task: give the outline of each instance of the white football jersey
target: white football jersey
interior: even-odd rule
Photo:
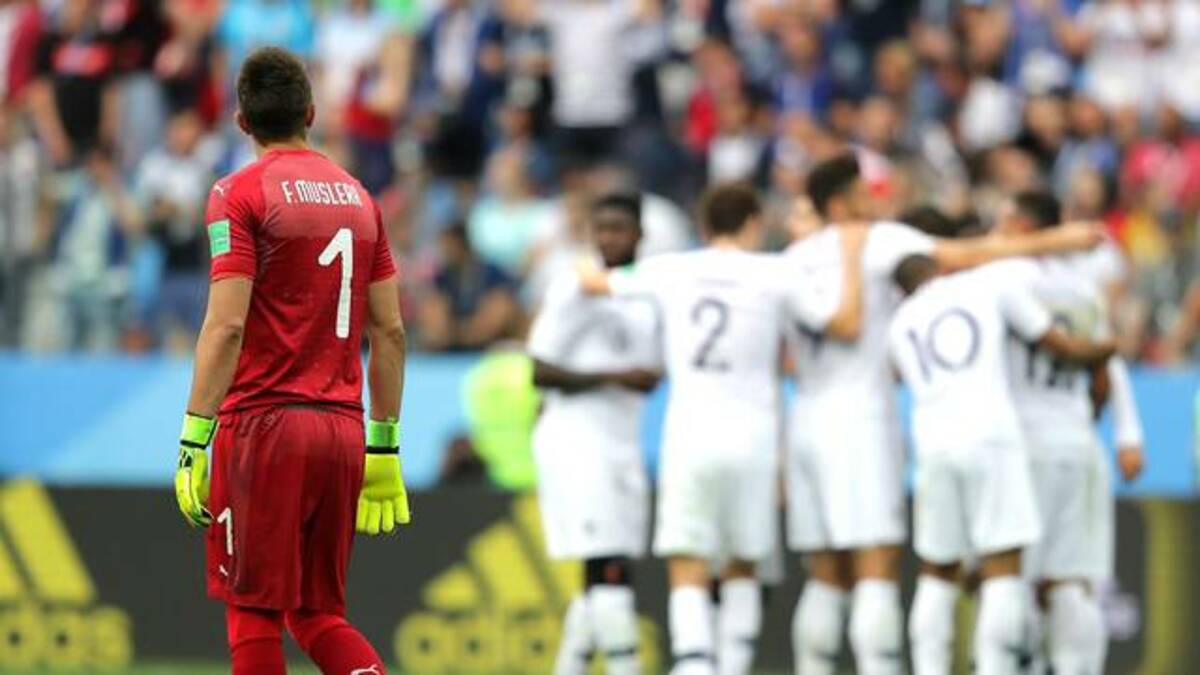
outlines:
[[[531,357],[568,370],[587,373],[611,372],[638,369],[661,369],[658,314],[654,304],[644,299],[588,296],[582,292],[576,274],[572,271],[552,282],[531,330],[527,350]],[[641,412],[644,395],[624,387],[609,386],[573,394],[549,390],[539,422],[540,433],[553,429],[551,437],[564,448],[585,444],[589,447],[610,447],[623,452],[638,449]]]
[[[777,442],[780,425],[780,351],[787,323],[798,322],[811,331],[822,331],[840,304],[839,292],[828,283],[817,283],[782,255],[709,248],[697,251],[656,256],[613,275],[610,284],[615,295],[648,295],[658,302],[663,320],[664,359],[671,386],[663,444],[669,449],[681,445],[721,446],[721,450],[772,453],[776,447],[763,448],[758,445]]]
[[[1012,332],[1028,342],[1037,342],[1051,327],[1051,316],[1022,283],[1013,283],[1014,275],[1025,274],[1009,262],[997,262],[972,270],[931,280],[899,306],[889,330],[888,343],[892,359],[913,396],[913,432],[918,452],[950,452],[983,447],[1024,448],[1019,418],[1008,382],[1008,338]]]
[[[909,255],[933,253],[934,239],[909,226],[891,222],[880,222],[871,226],[862,253],[864,303],[861,336],[854,342],[825,339],[822,335],[800,330],[801,352],[797,368],[797,386],[794,411],[795,433],[804,435],[807,429],[844,417],[847,410],[854,414],[846,426],[865,429],[874,425],[895,426],[894,388],[887,355],[887,328],[900,297],[892,278],[897,265]],[[801,267],[833,265],[833,278],[841,279],[840,257],[836,255],[837,229],[826,228],[792,245],[785,254]]]
[[[1056,460],[1091,461],[1096,439],[1088,373],[1066,364],[1027,341],[1014,336],[1010,340],[1010,380],[1025,433],[1041,459]],[[1098,286],[1089,269],[1089,254],[1056,257],[1045,257],[1012,262],[1013,276],[1025,275],[1027,287],[1053,318],[1055,324],[1071,333],[1094,339],[1104,337],[1108,330]]]

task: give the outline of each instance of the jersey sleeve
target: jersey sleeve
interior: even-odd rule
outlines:
[[[1008,326],[1021,338],[1031,343],[1039,341],[1053,326],[1053,318],[1049,311],[1038,301],[1029,286],[1022,284],[1015,284],[999,291],[999,301],[1001,312]]]
[[[883,222],[871,226],[867,245],[870,249],[866,255],[879,261],[875,268],[886,270],[889,276],[905,258],[914,255],[932,255],[936,245],[936,239],[908,225],[892,222]]]
[[[1103,288],[1120,281],[1128,276],[1128,265],[1123,254],[1116,243],[1111,240],[1107,240],[1092,251],[1083,254],[1083,261],[1086,272],[1093,282]]]
[[[564,341],[565,322],[563,320],[564,307],[568,305],[573,283],[569,284],[563,279],[558,279],[548,290],[539,311],[532,324],[527,344],[527,352],[532,358],[547,362],[554,363],[560,358],[560,347]]]
[[[383,280],[395,275],[396,269],[386,231],[383,225],[380,209],[377,204],[373,206],[377,225],[377,235],[375,246],[374,259],[370,279],[371,283]]]
[[[1108,361],[1107,366],[1109,378],[1114,431],[1118,447],[1139,446],[1143,444],[1143,430],[1127,366],[1123,358],[1113,357]]]
[[[210,277],[212,281],[239,276],[253,279],[257,272],[257,249],[255,239],[255,230],[265,211],[261,190],[256,181],[246,180],[224,180],[217,183],[211,191],[206,212],[207,233],[209,241],[211,258]]]

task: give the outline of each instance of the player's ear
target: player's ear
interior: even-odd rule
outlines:
[[[312,128],[315,121],[315,105],[310,103],[306,112],[305,125],[306,128]]]
[[[235,122],[240,130],[245,134],[252,137],[251,131],[248,126],[247,122],[239,109],[234,112]]]

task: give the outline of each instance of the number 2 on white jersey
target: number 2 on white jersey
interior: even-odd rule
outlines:
[[[696,369],[722,372],[728,370],[730,366],[727,361],[715,357],[713,353],[718,342],[727,330],[729,321],[729,305],[719,299],[703,296],[693,307],[691,313],[692,322],[705,332],[692,361],[693,365]]]
[[[340,228],[335,234],[318,258],[318,263],[324,267],[331,265],[336,258],[341,257],[341,276],[335,330],[336,337],[343,339],[348,338],[350,331],[350,314],[353,268],[353,238],[352,231],[348,228]]]

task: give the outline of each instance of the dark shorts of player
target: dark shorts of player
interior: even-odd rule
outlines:
[[[232,605],[286,611],[301,608],[343,615],[345,611],[345,580],[353,543],[355,512],[363,475],[364,459],[364,432],[362,420],[347,412],[308,406],[277,406],[223,414],[213,446],[210,509],[215,521],[207,530],[207,587],[209,596]]]

